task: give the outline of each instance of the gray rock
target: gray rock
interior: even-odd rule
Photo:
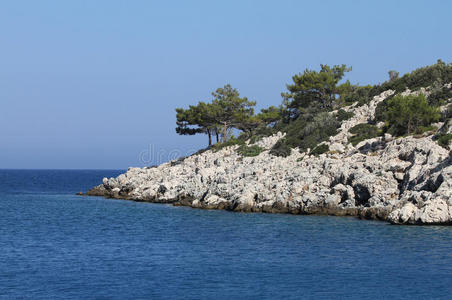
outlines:
[[[452,224],[452,159],[447,150],[441,147],[429,136],[418,138],[409,137],[394,139],[389,135],[365,141],[354,147],[347,140],[349,129],[374,117],[376,105],[395,92],[387,91],[376,97],[368,104],[359,107],[353,106],[344,109],[354,113],[352,118],[343,122],[336,136],[331,137],[327,144],[334,153],[316,157],[293,151],[289,157],[278,157],[268,154],[271,147],[285,135],[281,133],[262,139],[255,143],[266,150],[256,157],[241,157],[236,151],[237,146],[226,147],[216,152],[210,150],[179,160],[151,168],[132,168],[116,178],[104,178],[101,185],[91,190],[86,194],[143,201],[171,203],[206,209],[222,209],[251,212],[278,212],[300,214],[320,214],[349,215],[386,220],[395,224]]]

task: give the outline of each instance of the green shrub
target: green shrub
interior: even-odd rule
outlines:
[[[270,136],[277,132],[274,127],[266,126],[262,126],[258,128],[257,128],[254,133],[256,136],[265,137]]]
[[[252,144],[253,144],[257,142],[261,139],[261,136],[257,135],[253,135],[249,140],[249,143]]]
[[[354,135],[347,140],[350,142],[354,146],[355,146],[360,142],[369,139],[374,138],[380,135],[381,135],[381,131],[379,130],[377,126],[365,123],[361,124],[358,124],[351,128],[350,128],[349,132]]]
[[[411,90],[417,90],[422,87],[435,86],[441,86],[452,81],[452,65],[439,61],[435,64],[430,66],[419,68],[410,73],[405,74],[401,77],[390,80],[378,85],[373,86],[353,87],[352,91],[344,96],[344,102],[349,105],[356,102],[360,105],[367,103],[374,97],[389,89],[394,90],[396,94],[405,91],[407,88]],[[430,100],[429,96],[429,103],[436,106],[441,100],[449,98],[448,96],[452,91],[444,88],[439,91],[434,92]]]
[[[440,121],[442,122],[445,122],[452,118],[452,103],[450,103],[446,108],[443,112],[442,110]]]
[[[427,126],[440,119],[439,109],[435,107],[430,106],[427,101],[425,95],[421,94],[417,96],[412,95],[404,97],[405,96],[398,95],[388,101],[388,108],[385,114],[385,118],[389,126],[388,132],[394,135],[401,135],[408,134],[408,135],[419,132],[421,126]]]
[[[277,143],[275,145],[270,153],[279,156],[286,156],[290,154],[289,149],[298,147],[301,153],[309,148],[313,149],[317,145],[322,142],[327,140],[331,136],[335,135],[340,124],[340,122],[335,118],[337,117],[326,112],[319,112],[321,113],[306,114],[299,117],[295,120],[289,123],[284,129],[286,135],[284,139]]]
[[[411,90],[416,90],[422,87],[426,87],[435,85],[439,85],[452,82],[452,65],[444,63],[439,59],[436,64],[430,66],[419,68],[410,73],[408,73],[399,78],[395,79],[373,87],[369,92],[369,97],[371,98],[389,89],[394,90],[398,93],[404,92],[407,88]]]
[[[300,152],[305,152],[308,148],[312,149],[322,142],[328,140],[329,137],[334,135],[337,133],[337,129],[341,123],[337,120],[336,115],[332,115],[327,112],[322,112],[318,113],[308,113],[301,115],[295,120],[287,124],[281,131],[286,132],[285,138],[276,143],[270,152],[272,154],[278,156],[285,156],[290,155],[290,149],[296,148],[298,147]]]
[[[449,149],[449,145],[452,140],[452,134],[441,134],[443,135],[439,135],[436,139],[439,145],[447,149]]]
[[[432,125],[427,125],[429,126],[421,126],[417,129],[416,134],[423,134],[421,133],[436,131],[438,128]]]
[[[359,106],[360,106],[367,103],[371,100],[370,93],[373,87],[370,85],[366,85],[368,86],[353,86],[352,91],[344,96],[344,101],[346,105],[350,105],[356,102],[357,102]]]
[[[377,104],[375,112],[375,117],[374,117],[376,122],[384,122],[386,119],[386,115],[388,108],[388,103],[394,96],[395,98],[395,94],[394,94],[390,96],[389,96],[385,99],[384,100]]]
[[[452,82],[452,64],[446,64],[439,60],[436,64],[418,69],[399,78],[393,76],[391,80],[375,86],[353,86],[349,84],[340,89],[340,97],[336,104],[349,104],[356,103],[360,105],[368,103],[374,97],[389,89],[396,91],[377,106],[374,121],[382,121],[386,123],[385,130],[394,135],[410,134],[433,130],[429,125],[439,119],[438,109],[429,105],[441,103],[452,91],[441,87],[446,83]],[[351,118],[353,114],[341,109],[334,115],[327,113],[333,109],[329,106],[301,105],[295,108],[286,106],[290,103],[294,104],[293,97],[286,97],[283,106],[281,119],[268,130],[272,133],[279,131],[286,133],[285,138],[276,143],[269,153],[274,155],[285,156],[290,155],[291,149],[299,147],[300,152],[305,152],[308,148],[313,149],[318,145],[337,133],[337,129],[343,121]],[[379,136],[383,132],[375,126],[370,124],[357,126],[356,133],[348,140],[355,145],[361,141]],[[436,87],[428,102],[424,95],[403,97],[396,95],[408,89],[415,90],[428,86]],[[447,119],[452,113],[446,112],[442,118]],[[303,96],[310,104],[312,99]]]
[[[243,145],[241,145],[237,150],[238,153],[243,156],[247,157],[251,157],[258,156],[264,149],[256,145],[248,146],[245,144]]]
[[[348,120],[355,114],[352,112],[348,112],[342,109],[339,109],[336,115],[337,120],[340,122],[347,120]]]
[[[428,97],[428,103],[431,105],[435,106],[439,106],[445,104],[448,99],[452,98],[452,86],[451,88],[445,87],[440,87],[442,88],[434,89],[433,91]]]
[[[232,137],[227,141],[222,143],[218,143],[211,147],[214,152],[216,152],[226,147],[237,145],[245,145],[245,141],[244,140],[233,137]]]
[[[249,156],[256,156],[260,154],[264,149],[256,145],[248,146],[245,140],[242,136],[238,138],[232,137],[226,142],[222,143],[218,143],[211,147],[214,152],[216,152],[226,147],[232,146],[239,145],[239,147],[236,152],[240,154],[240,155],[248,157]],[[251,140],[256,140],[257,142],[258,136],[254,136],[250,139],[250,143],[252,143]]]
[[[360,136],[353,136],[349,138],[348,137],[348,142],[352,144],[354,146],[355,146],[359,143],[367,139],[366,137]]]
[[[349,129],[349,132],[353,134],[370,135],[375,135],[378,131],[378,130],[377,126],[366,123],[360,123],[362,124],[358,124],[353,127]]]
[[[277,156],[286,157],[290,155],[292,150],[292,149],[288,144],[285,138],[281,139],[274,145],[270,151],[270,154]]]
[[[329,151],[329,146],[325,144],[322,144],[317,146],[309,153],[316,156],[317,156],[321,154],[325,153]]]

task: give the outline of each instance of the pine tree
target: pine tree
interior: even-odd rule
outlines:
[[[321,69],[319,72],[307,69],[302,73],[292,76],[293,84],[286,85],[289,92],[282,94],[286,106],[293,118],[296,118],[304,109],[313,108],[324,110],[331,110],[335,105],[339,95],[344,93],[352,87],[348,81],[342,85],[338,85],[339,82],[343,77],[345,73],[351,71],[351,69],[345,65],[338,66],[338,65],[331,67],[327,65],[321,65]]]
[[[254,115],[254,107],[256,103],[255,101],[250,101],[245,97],[240,97],[239,92],[228,84],[222,88],[218,88],[212,95],[214,99],[212,103],[214,105],[214,109],[216,113],[216,120],[223,128],[223,142],[226,141],[229,129],[244,127],[244,122]]]
[[[388,108],[386,114],[386,120],[390,127],[390,132],[399,135],[412,134],[419,130],[421,126],[428,126],[433,122],[438,121],[440,117],[440,113],[437,107],[430,106],[424,94],[416,95],[404,96],[398,95],[388,101]]]

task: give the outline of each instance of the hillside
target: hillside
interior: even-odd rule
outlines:
[[[452,97],[451,65],[444,65],[446,72],[431,77],[439,64],[426,68],[422,68],[402,77],[378,86],[353,88],[345,97],[342,105],[328,110],[316,111],[308,117],[304,110],[289,121],[280,122],[256,131],[251,135],[220,144],[192,156],[169,162],[156,167],[142,168],[132,168],[116,178],[103,178],[103,183],[85,194],[140,201],[166,203],[209,209],[224,209],[234,211],[303,214],[320,214],[357,216],[367,219],[380,219],[396,224],[452,224],[452,156],[450,151],[452,144],[452,128],[450,104]],[[395,109],[406,102],[409,110],[412,105],[424,105],[425,112],[435,115],[423,123],[403,119],[410,111],[401,114]],[[420,106],[413,106],[415,113],[421,111]]]

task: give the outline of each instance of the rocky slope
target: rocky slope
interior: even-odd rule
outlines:
[[[317,156],[302,154],[294,149],[289,157],[277,157],[269,154],[269,150],[284,134],[279,134],[263,139],[256,143],[267,150],[255,157],[243,157],[236,153],[236,146],[227,147],[217,152],[211,150],[152,168],[132,168],[116,178],[103,178],[103,184],[92,189],[86,194],[141,201],[169,203],[207,209],[224,209],[236,211],[305,214],[324,214],[357,216],[365,218],[386,220],[395,224],[452,224],[452,157],[449,151],[439,146],[429,135],[394,139],[389,135],[361,142],[355,147],[348,143],[349,129],[357,124],[366,122],[374,116],[376,105],[394,92],[386,91],[372,100],[367,106],[345,108],[355,114],[352,118],[343,122],[338,134],[330,138],[329,144],[330,152]],[[441,129],[450,131],[449,127]]]

